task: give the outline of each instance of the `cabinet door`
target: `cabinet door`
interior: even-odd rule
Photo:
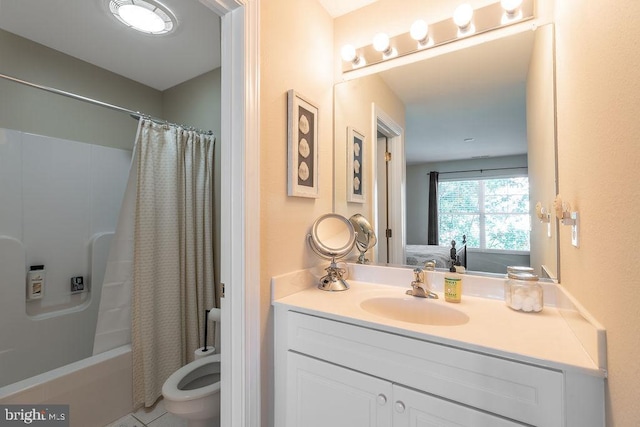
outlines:
[[[288,351],[287,360],[286,423],[286,427],[391,427],[392,416],[391,411],[391,383],[383,380],[295,353]]]
[[[427,394],[412,390],[398,385],[393,385],[393,427],[458,427],[462,426],[473,427],[511,427],[524,425],[514,421],[503,418]]]

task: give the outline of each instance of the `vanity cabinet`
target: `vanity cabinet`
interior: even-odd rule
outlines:
[[[431,342],[426,334],[424,339],[368,324],[359,324],[348,318],[326,318],[320,313],[299,312],[285,305],[275,305],[275,425],[281,427],[440,426],[513,426],[530,425],[546,427],[603,426],[599,407],[603,401],[602,379],[543,365],[533,364],[465,348],[463,343]],[[595,402],[593,411],[588,402]]]
[[[474,427],[497,427],[522,426],[522,424],[485,413],[398,385],[391,382],[293,352],[288,352],[287,359],[286,426],[314,427],[421,427],[450,425]]]

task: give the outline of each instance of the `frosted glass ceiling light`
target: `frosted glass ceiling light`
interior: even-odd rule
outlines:
[[[427,24],[424,20],[416,20],[412,25],[410,29],[410,37],[418,42],[418,47],[421,48],[425,47],[429,44],[430,40],[428,34],[429,28]]]
[[[373,39],[373,46],[375,50],[383,54],[383,59],[388,59],[397,56],[397,51],[390,46],[390,40],[388,35],[384,33],[378,33]]]
[[[175,28],[176,22],[175,18],[170,10],[154,0],[109,0],[109,9],[114,16],[121,22],[129,27],[144,33],[157,35],[169,33]]]
[[[468,35],[474,32],[475,30],[472,23],[473,13],[474,12],[472,6],[467,3],[463,3],[456,8],[454,12],[453,19],[456,26],[458,26],[458,36]]]

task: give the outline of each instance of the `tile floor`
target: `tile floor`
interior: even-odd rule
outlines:
[[[187,423],[186,420],[180,419],[171,414],[166,412],[163,405],[163,401],[161,399],[153,408],[141,409],[134,413],[128,415],[104,427],[186,427]]]

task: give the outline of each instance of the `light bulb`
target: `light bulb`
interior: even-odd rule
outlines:
[[[523,0],[501,0],[501,5],[504,10],[509,14],[515,14],[518,10],[522,4]]]
[[[373,41],[373,46],[376,51],[385,53],[389,48],[389,44],[390,42],[388,34],[383,33],[379,33],[374,36]]]
[[[424,42],[427,37],[428,33],[428,26],[424,20],[416,20],[412,25],[410,29],[410,34],[413,39],[419,42]]]
[[[341,52],[341,56],[344,61],[349,62],[353,62],[357,57],[356,50],[354,46],[349,44],[342,46]]]
[[[461,29],[466,29],[471,23],[473,15],[473,8],[467,2],[458,6],[455,10],[453,17],[454,23]]]

